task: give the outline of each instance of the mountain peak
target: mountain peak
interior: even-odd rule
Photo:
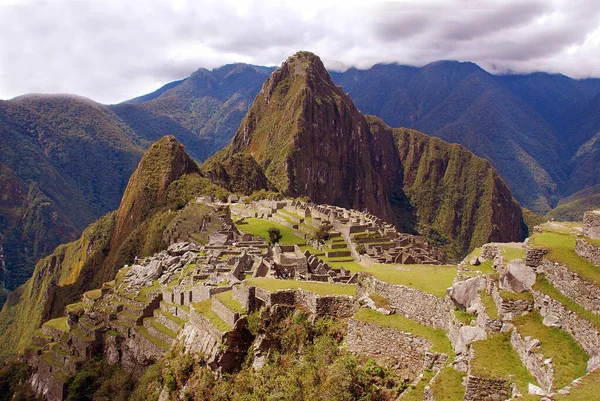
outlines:
[[[143,221],[158,204],[164,203],[166,197],[168,185],[185,174],[199,172],[198,166],[187,154],[183,145],[177,141],[173,135],[166,135],[154,143],[144,154],[136,169],[132,175],[126,188],[118,211],[114,241],[115,248],[141,221]]]
[[[376,171],[372,168],[371,151],[373,140],[365,120],[349,97],[332,80],[319,57],[309,52],[298,52],[283,63],[265,83],[241,124],[229,147],[219,157],[219,163],[228,165],[233,156],[243,154],[247,170],[255,172],[257,166],[263,170],[269,186],[288,196],[307,196],[317,203],[336,204],[345,207],[372,211],[384,218],[391,218],[391,210],[384,193],[386,187]],[[234,166],[230,166],[228,176],[236,176]],[[259,189],[252,186],[247,189]]]

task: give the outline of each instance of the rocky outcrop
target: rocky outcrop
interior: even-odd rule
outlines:
[[[536,280],[536,275],[532,268],[524,264],[519,258],[508,263],[505,269],[501,270],[499,283],[501,288],[505,290],[520,293],[530,290]]]

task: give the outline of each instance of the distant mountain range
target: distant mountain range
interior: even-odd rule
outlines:
[[[59,244],[73,239],[92,221],[117,207],[127,180],[149,144],[166,134],[173,134],[199,162],[204,160],[226,145],[232,138],[262,85],[275,68],[233,64],[212,70],[200,69],[186,79],[170,83],[155,92],[120,104],[107,106],[80,97],[28,95],[0,103],[0,187],[3,195],[0,201],[0,230],[7,270],[2,276],[6,288],[13,289],[30,275],[35,262]],[[343,73],[331,73],[333,80],[349,93],[361,112],[377,115],[389,126],[412,128],[464,146],[492,163],[522,206],[544,214],[567,197],[557,210],[561,216],[573,216],[573,208],[595,206],[600,187],[596,172],[600,165],[600,144],[597,139],[600,128],[600,79],[575,80],[562,75],[544,74],[493,76],[472,63],[440,61],[419,68],[399,65],[377,65],[367,70],[351,69]]]

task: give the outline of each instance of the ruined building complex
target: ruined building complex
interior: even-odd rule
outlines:
[[[48,400],[63,400],[68,379],[87,358],[100,354],[110,363],[119,362],[135,373],[163,357],[177,343],[187,352],[199,352],[215,372],[232,372],[247,354],[252,353],[254,369],[261,369],[272,351],[266,336],[253,337],[248,329],[248,315],[260,311],[261,318],[297,307],[316,317],[326,316],[347,321],[346,347],[351,352],[372,356],[415,383],[425,380],[423,374],[428,369],[434,373],[423,393],[423,400],[435,400],[434,385],[451,368],[463,376],[464,400],[505,399],[528,393],[548,395],[571,388],[556,371],[560,369],[540,346],[540,341],[528,334],[521,320],[533,316],[541,316],[545,328],[564,331],[586,356],[585,371],[592,372],[600,366],[600,333],[597,326],[539,286],[540,277],[586,310],[600,315],[600,285],[578,274],[565,265],[548,260],[546,250],[530,239],[526,244],[487,244],[476,257],[463,261],[458,267],[438,266],[456,274],[445,295],[429,292],[420,286],[399,284],[394,277],[403,273],[394,264],[440,265],[444,257],[419,237],[398,233],[395,229],[369,214],[323,205],[314,205],[290,200],[225,204],[202,198],[182,209],[163,234],[169,248],[121,269],[114,280],[93,291],[87,292],[80,303],[67,306],[64,317],[48,321],[39,329],[23,357],[35,370],[30,383]],[[480,366],[494,362],[480,360],[485,345],[494,341],[504,341],[535,380],[526,387],[512,377],[494,376]],[[262,222],[290,228],[297,241],[284,236],[282,244],[270,246],[265,239],[250,233]],[[421,328],[419,334],[401,326],[405,320]],[[322,226],[327,228],[326,238],[315,239]],[[586,218],[586,234],[597,220]],[[389,268],[390,275],[375,274]],[[386,299],[385,305],[378,304],[375,299]],[[581,234],[576,243],[587,240]]]

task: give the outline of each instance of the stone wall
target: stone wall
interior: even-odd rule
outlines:
[[[239,318],[239,313],[235,312],[230,309],[225,305],[216,297],[211,297],[212,306],[212,310],[225,322],[232,327],[234,327],[236,322]]]
[[[526,247],[525,265],[533,267],[538,267],[543,261],[544,257],[547,252],[547,249],[540,248]]]
[[[464,400],[465,401],[500,400],[505,400],[510,398],[512,393],[511,387],[508,381],[504,379],[487,378],[468,375]],[[496,394],[498,398],[486,398],[488,397],[492,397]]]
[[[583,279],[577,274],[569,270],[566,266],[545,260],[537,269],[537,273],[544,273],[553,286],[566,296],[572,299],[585,308],[597,314],[600,314],[600,287],[589,281]]]
[[[347,318],[353,316],[358,307],[353,297],[349,296],[337,295],[339,296],[316,296],[316,306],[313,312],[318,316],[332,316],[342,318]]]
[[[221,343],[223,335],[223,332],[214,326],[210,320],[201,314],[197,312],[192,308],[189,315],[189,323],[195,326],[199,329],[201,329],[209,333],[217,342]]]
[[[577,314],[567,309],[559,302],[546,295],[536,291],[533,291],[536,307],[544,318],[544,324],[553,327],[557,327],[569,333],[581,346],[590,356],[587,368],[588,372],[600,367],[600,330],[594,325]]]
[[[591,244],[585,239],[577,239],[576,242],[575,252],[580,256],[597,266],[600,266],[600,247],[595,246]]]
[[[550,393],[553,387],[554,369],[553,364],[541,354],[536,352],[537,348],[540,344],[539,340],[522,337],[518,332],[517,328],[514,328],[511,334],[511,343],[514,350],[516,351],[524,365],[529,371],[538,381],[541,387],[545,392]]]
[[[491,294],[497,307],[499,316],[502,321],[510,321],[514,318],[526,312],[532,311],[534,304],[532,300],[503,298],[500,295],[498,290],[494,284]]]
[[[450,312],[454,310],[454,305],[448,298],[443,299],[416,289],[400,285],[390,284],[379,280],[368,274],[360,273],[356,289],[357,298],[360,298],[371,293],[376,292],[387,298],[398,313],[410,319],[435,328],[448,329]]]
[[[600,239],[600,211],[589,211],[584,213],[584,226],[583,231],[585,235],[592,239]]]
[[[499,246],[492,244],[484,244],[482,248],[481,257],[482,257],[487,260],[493,260],[496,256],[500,254],[500,251]]]
[[[348,331],[346,340],[349,351],[363,354],[387,361],[392,366],[396,366],[401,370],[409,374],[409,377],[413,379],[426,368],[425,363],[425,353],[428,352],[432,345],[428,340],[416,337],[409,333],[405,333],[391,328],[383,327],[373,324],[357,320],[351,319],[348,322]]]

